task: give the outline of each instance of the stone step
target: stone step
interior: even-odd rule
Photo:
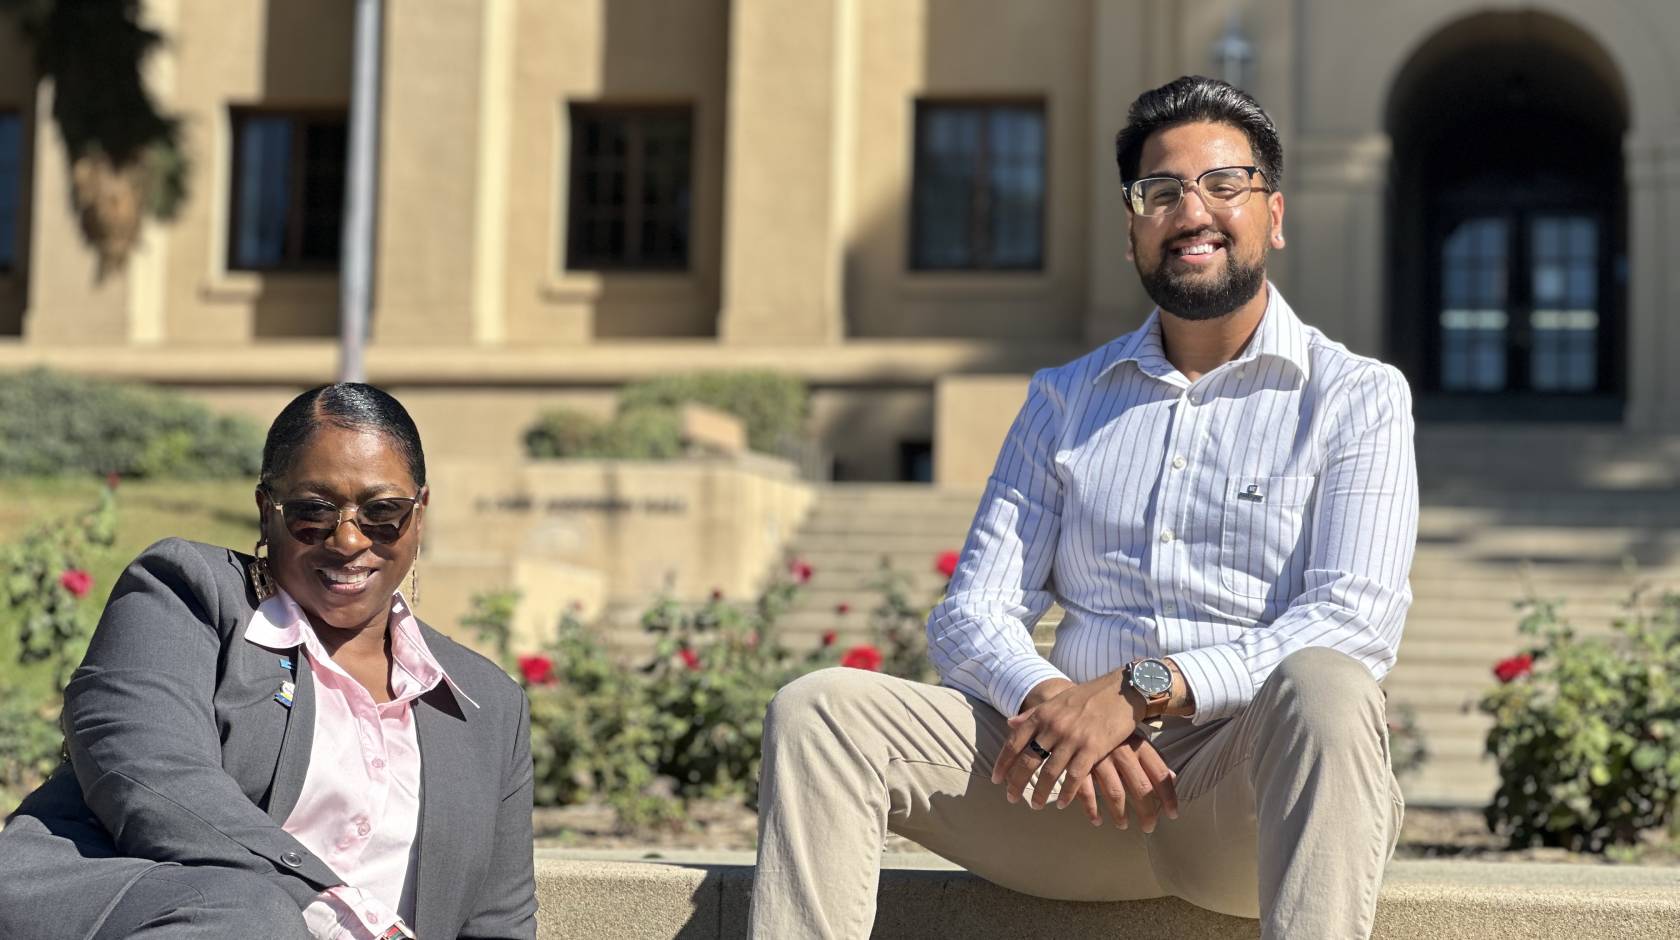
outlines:
[[[1680,935],[1680,869],[1539,864],[1400,860],[1390,864],[1378,903],[1373,940],[1413,940],[1452,937],[1462,940],[1577,940],[1643,940]],[[751,853],[661,851],[650,861],[645,851],[594,851],[542,849],[535,851],[540,940],[603,937],[637,940],[719,940],[746,936],[753,874]],[[1174,898],[1105,903],[1081,903],[1038,899],[994,886],[933,855],[893,852],[883,859],[872,938],[883,940],[971,937],[1049,937],[1145,936],[1158,940],[1260,937],[1257,921],[1213,913]]]

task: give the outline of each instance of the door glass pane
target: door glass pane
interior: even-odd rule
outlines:
[[[1533,313],[1531,321],[1533,341],[1529,356],[1533,389],[1544,391],[1591,391],[1597,387],[1598,329],[1598,220],[1588,215],[1536,216],[1531,223]]]
[[[22,150],[21,119],[17,113],[0,113],[0,269],[11,268],[16,263],[16,233],[18,209],[22,193]]]
[[[1506,345],[1508,322],[1505,291],[1509,233],[1506,220],[1501,217],[1468,218],[1452,229],[1442,247],[1441,350],[1441,387],[1448,391],[1497,391],[1506,388]]]
[[[1037,267],[1041,257],[1041,210],[1044,200],[1044,113],[1036,108],[998,108],[989,113],[989,141],[991,202],[990,233],[991,263],[998,267]]]

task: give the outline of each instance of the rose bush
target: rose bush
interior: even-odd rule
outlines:
[[[1593,852],[1673,835],[1680,801],[1680,595],[1666,593],[1654,598],[1636,590],[1608,636],[1578,637],[1555,601],[1527,600],[1520,628],[1534,646],[1494,666],[1499,685],[1482,698],[1481,708],[1495,719],[1485,747],[1498,763],[1501,783],[1486,814],[1490,829],[1505,836],[1513,847],[1544,845]]]

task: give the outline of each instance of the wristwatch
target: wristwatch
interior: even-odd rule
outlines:
[[[1125,668],[1123,690],[1129,688],[1137,691],[1145,703],[1144,718],[1157,717],[1170,698],[1173,685],[1173,673],[1165,661],[1155,658],[1136,660]]]
[[[400,920],[394,924],[384,933],[380,936],[379,940],[400,940],[400,938],[407,938],[407,940],[415,940],[416,935],[410,931],[404,923]]]

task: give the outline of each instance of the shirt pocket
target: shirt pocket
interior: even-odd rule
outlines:
[[[1305,515],[1317,479],[1313,476],[1235,476],[1227,478],[1223,493],[1219,563],[1221,585],[1229,594],[1248,599],[1288,600],[1277,596],[1283,575],[1302,538]]]

